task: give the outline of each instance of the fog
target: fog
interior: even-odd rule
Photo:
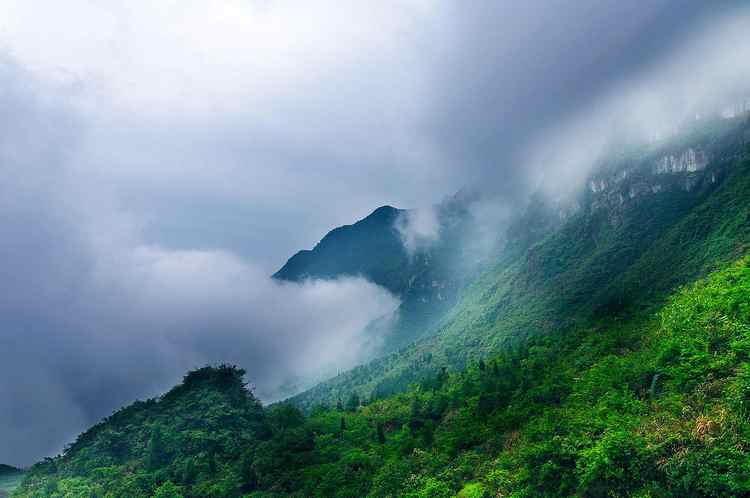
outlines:
[[[310,383],[362,362],[376,352],[382,337],[369,337],[362,332],[370,321],[391,315],[399,303],[390,293],[360,278],[290,284],[273,283],[266,270],[223,249],[169,249],[144,239],[144,222],[122,207],[110,185],[90,174],[84,174],[77,162],[88,125],[69,108],[45,97],[55,90],[41,88],[27,73],[10,63],[2,64],[3,92],[0,105],[6,112],[0,135],[0,167],[4,180],[0,192],[1,273],[5,287],[0,299],[2,326],[0,404],[0,460],[23,465],[61,450],[80,430],[122,404],[165,391],[189,369],[211,363],[232,362],[245,368],[258,396],[267,402],[291,394]]]

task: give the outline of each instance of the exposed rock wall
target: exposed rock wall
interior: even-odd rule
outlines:
[[[707,152],[699,149],[695,149],[691,147],[677,155],[673,154],[664,155],[657,160],[652,171],[656,174],[663,174],[687,172],[695,172],[703,170],[709,162],[709,156]]]
[[[698,147],[688,147],[681,150],[661,154],[625,164],[617,171],[594,177],[589,180],[585,206],[592,211],[606,209],[610,222],[615,225],[621,220],[623,211],[629,205],[647,196],[659,195],[676,191],[691,192],[706,184],[716,184],[722,174],[714,169],[706,170],[713,158],[710,152]]]

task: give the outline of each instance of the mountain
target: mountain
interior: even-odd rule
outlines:
[[[263,409],[242,384],[242,371],[231,367],[206,368],[187,374],[183,383],[159,399],[137,403],[118,412],[85,433],[59,457],[34,465],[15,497],[23,497],[283,497],[402,497],[416,498],[512,496],[747,496],[750,492],[748,469],[750,425],[750,258],[746,257],[671,295],[657,311],[623,318],[606,317],[584,326],[571,326],[552,334],[533,337],[521,347],[482,359],[455,373],[443,371],[402,393],[364,406],[355,396],[339,407],[316,411],[307,417],[289,403]]]
[[[273,277],[280,280],[299,281],[309,278],[334,278],[344,275],[361,275],[397,294],[403,292],[407,286],[402,270],[409,265],[408,256],[396,228],[396,222],[406,211],[389,206],[382,206],[365,218],[352,225],[342,226],[331,231],[311,250],[302,250],[290,258],[287,262]]]
[[[457,196],[429,210],[439,228],[439,233],[425,245],[410,251],[404,241],[404,231],[408,229],[410,218],[417,215],[417,211],[399,209],[389,206],[382,206],[363,219],[353,224],[336,228],[330,232],[311,250],[302,250],[290,258],[284,266],[272,276],[277,280],[298,282],[308,279],[332,279],[348,276],[362,276],[387,289],[401,300],[396,322],[385,339],[384,352],[391,352],[407,345],[430,331],[443,315],[455,302],[459,292],[467,280],[465,251],[462,246],[471,222],[470,214],[466,209],[467,198]]]
[[[268,438],[270,428],[260,404],[246,388],[242,378],[244,371],[227,365],[214,368],[204,368],[188,373],[181,384],[157,399],[137,402],[115,413],[79,436],[75,442],[67,447],[63,457],[44,461],[34,466],[22,489],[21,496],[147,497],[151,496],[170,497],[171,481],[191,484],[193,496],[238,496],[250,484],[239,477],[229,482],[210,478],[226,470],[242,474],[247,456],[258,442]],[[81,469],[98,469],[87,478],[81,478]]]
[[[17,498],[85,496],[261,498],[280,497],[374,497],[605,496],[672,497],[750,496],[750,165],[750,120],[743,118],[697,120],[670,139],[648,144],[619,146],[598,164],[580,190],[559,205],[535,196],[522,216],[503,227],[499,245],[457,288],[454,301],[415,340],[379,359],[338,376],[283,403],[264,408],[245,387],[242,369],[230,366],[208,367],[188,373],[181,384],[161,397],[125,407],[81,435],[61,456],[35,464],[16,493]],[[344,227],[276,275],[289,280],[357,274],[379,279],[407,302],[411,287],[386,269],[398,259],[406,271],[419,271],[406,246],[397,247],[401,211],[386,208],[350,227]],[[450,246],[471,223],[459,222],[454,236],[441,234],[421,255],[432,263],[444,249],[446,269],[469,254],[465,245]]]
[[[15,467],[3,464],[0,464],[0,475],[15,474],[23,472],[19,469]]]
[[[366,399],[393,394],[445,367],[461,369],[474,359],[495,351],[513,347],[534,336],[547,333],[570,324],[613,314],[627,315],[659,304],[659,299],[680,284],[688,282],[736,258],[750,243],[750,171],[741,158],[746,155],[750,126],[746,118],[702,120],[692,124],[668,141],[623,148],[600,162],[582,190],[570,200],[563,224],[549,226],[524,244],[513,243],[520,237],[511,233],[504,239],[509,241],[490,266],[461,292],[459,301],[436,323],[436,328],[409,347],[342,374],[295,397],[290,401],[308,411],[320,403],[330,405],[354,392]],[[539,211],[533,204],[509,232],[534,225]]]

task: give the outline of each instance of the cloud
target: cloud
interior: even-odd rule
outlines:
[[[406,250],[411,255],[430,246],[439,240],[441,225],[435,208],[429,207],[402,211],[395,221],[395,227],[399,234]]]
[[[71,87],[70,101],[85,115],[91,134],[75,164],[112,185],[140,219],[147,220],[146,235],[153,243],[181,249],[229,249],[260,264],[271,274],[298,248],[311,246],[329,229],[363,217],[379,205],[423,205],[437,200],[455,184],[454,172],[440,159],[422,121],[434,98],[430,80],[438,55],[428,55],[446,42],[443,9],[420,0],[356,1],[343,4],[326,0],[303,2],[229,1],[219,9],[210,2],[90,2],[79,0],[66,3],[42,0],[31,5],[27,2],[4,2],[0,7],[0,44],[41,79],[58,81]]]
[[[158,394],[176,382],[187,369],[218,362],[236,363],[246,369],[258,395],[267,401],[289,394],[315,380],[363,362],[377,352],[381,337],[363,332],[371,321],[392,314],[399,302],[385,290],[359,278],[287,284],[273,282],[264,270],[224,250],[184,250],[167,248],[147,242],[142,238],[144,223],[123,207],[110,187],[72,161],[91,133],[72,109],[49,96],[62,89],[44,88],[45,99],[39,98],[37,82],[15,64],[7,62],[0,65],[0,107],[7,111],[0,123],[0,172],[5,180],[0,187],[0,272],[6,288],[0,297],[2,324],[0,356],[0,460],[23,465],[60,450],[74,435],[115,408],[138,398]]]
[[[708,28],[726,23],[726,17],[741,15],[735,8],[743,2],[722,1],[709,4],[698,0],[678,2],[666,0],[645,3],[585,0],[574,5],[562,0],[535,0],[521,3],[489,1],[473,2],[471,10],[456,6],[453,44],[438,71],[434,91],[438,97],[431,111],[431,129],[439,144],[439,156],[464,172],[465,182],[514,204],[521,203],[537,186],[536,166],[529,166],[529,154],[550,137],[554,138],[563,126],[601,104],[613,93],[630,90],[629,84],[678,56],[691,42],[702,37]],[[560,170],[554,160],[543,165],[553,179]],[[696,61],[697,67],[706,61]]]
[[[573,113],[537,134],[522,156],[525,190],[539,189],[556,199],[577,192],[598,161],[614,146],[637,143],[656,143],[670,137],[686,124],[711,115],[715,116],[750,99],[750,65],[737,63],[750,57],[750,42],[746,36],[750,27],[750,9],[744,8],[716,18],[711,22],[693,29],[691,39],[673,50],[660,60],[627,78],[612,84],[609,89]]]

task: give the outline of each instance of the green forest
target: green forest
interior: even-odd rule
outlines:
[[[188,373],[183,382],[159,399],[138,403],[121,410],[80,436],[61,456],[35,465],[15,497],[252,497],[295,496],[345,497],[622,496],[741,496],[750,491],[750,260],[746,257],[727,268],[677,291],[658,312],[631,317],[627,320],[613,319],[535,339],[512,351],[479,360],[460,372],[441,370],[432,378],[390,398],[367,403],[355,396],[307,415],[288,403],[263,408],[245,386],[242,370],[231,366],[208,367]]]

